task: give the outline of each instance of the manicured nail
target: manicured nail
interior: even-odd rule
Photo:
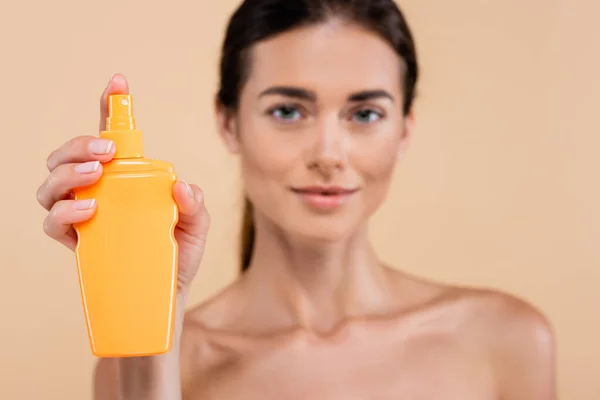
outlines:
[[[90,141],[89,148],[90,152],[98,155],[109,154],[112,149],[113,143],[114,142],[104,139],[98,139],[100,140],[95,140],[91,142]]]
[[[193,199],[194,197],[194,192],[191,186],[186,182],[184,182],[187,188],[187,191],[186,191],[189,198]]]
[[[88,162],[80,164],[75,167],[75,171],[79,173],[84,174],[92,173],[97,171],[99,167],[99,161],[94,161],[92,162]]]
[[[95,199],[86,199],[84,200],[79,200],[75,202],[75,208],[78,210],[87,210],[93,208],[95,204]]]

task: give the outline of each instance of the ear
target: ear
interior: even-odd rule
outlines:
[[[411,110],[404,118],[403,126],[403,130],[400,142],[399,143],[397,155],[397,160],[401,160],[404,155],[411,139],[413,134],[415,124],[415,120],[414,111]]]
[[[217,98],[215,98],[215,109],[218,131],[227,148],[230,152],[235,154],[239,153],[240,148],[239,135],[237,124],[234,113],[230,110],[223,106]]]

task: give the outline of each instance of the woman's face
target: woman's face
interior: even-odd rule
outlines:
[[[310,239],[333,241],[341,239],[362,227],[386,196],[395,166],[406,145],[411,121],[403,116],[402,78],[403,66],[398,56],[388,44],[377,36],[353,25],[331,22],[288,32],[258,44],[251,51],[251,67],[248,79],[241,93],[238,114],[230,120],[220,115],[222,133],[230,150],[240,154],[246,194],[254,205],[256,218],[264,218],[287,233]]]

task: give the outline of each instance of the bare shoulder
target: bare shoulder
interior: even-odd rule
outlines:
[[[416,305],[416,309],[426,309],[440,311],[448,318],[460,319],[461,325],[466,329],[473,332],[478,331],[491,334],[491,338],[501,339],[508,339],[494,333],[507,332],[514,332],[509,337],[516,338],[518,334],[524,339],[533,340],[547,346],[552,343],[553,334],[551,324],[545,315],[534,305],[516,296],[499,290],[441,284],[394,271],[392,276],[398,283],[398,293],[410,293],[409,303]],[[405,303],[407,298],[402,298]]]
[[[544,345],[552,344],[553,330],[550,322],[543,312],[533,304],[519,297],[498,290],[470,288],[455,288],[448,289],[448,295],[465,306],[468,311],[468,315],[491,333],[502,333],[513,332],[509,337],[494,335],[495,339],[521,339],[532,340]]]
[[[490,362],[496,374],[499,389],[504,400],[552,400],[556,398],[555,387],[555,334],[551,323],[544,313],[528,301],[500,291],[480,289],[464,289],[456,288],[449,291],[464,313],[468,322],[465,326],[474,335],[478,335],[478,341],[489,356]]]
[[[541,310],[531,303],[523,299],[510,294],[495,290],[473,289],[466,289],[463,295],[470,304],[471,317],[473,320],[473,324],[477,324],[486,339],[491,349],[501,350],[502,352],[511,351],[521,354],[528,353],[534,355],[543,356],[554,349],[554,333],[553,328],[548,318]]]
[[[490,350],[513,351],[518,353],[527,352],[547,353],[554,348],[554,333],[553,328],[549,320],[541,310],[531,303],[519,297],[498,290],[460,287],[447,287],[439,291],[437,302],[446,305],[454,311],[452,315],[460,315],[464,329],[480,338]]]

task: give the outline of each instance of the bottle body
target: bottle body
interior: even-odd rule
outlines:
[[[174,237],[174,230],[178,220],[178,211],[172,192],[176,177],[170,164],[164,162],[140,158],[136,159],[116,159],[104,165],[103,176],[96,184],[75,190],[76,199],[96,199],[97,211],[91,219],[74,226],[78,236],[76,259],[83,306],[92,353],[98,357],[125,357],[161,354],[170,350],[173,338],[173,330],[177,284],[177,243]]]

